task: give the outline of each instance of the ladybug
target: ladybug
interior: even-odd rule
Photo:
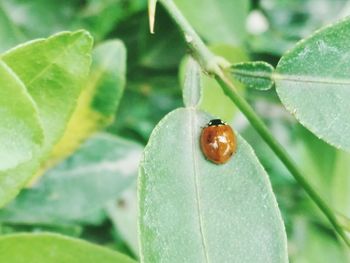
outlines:
[[[223,164],[227,162],[236,151],[237,146],[236,141],[236,137],[231,127],[220,119],[213,119],[203,128],[200,139],[200,143],[202,151],[205,157],[210,161],[216,164]]]

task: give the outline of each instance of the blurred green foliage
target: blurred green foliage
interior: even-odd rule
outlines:
[[[155,35],[148,34],[147,0],[1,0],[0,5],[0,52],[5,51],[18,44],[39,37],[46,37],[55,32],[84,28],[92,33],[96,44],[115,38],[123,40],[127,50],[127,85],[113,123],[103,131],[110,134],[90,138],[80,149],[58,166],[49,171],[0,212],[0,233],[51,231],[86,239],[126,253],[137,259],[135,172],[137,168],[137,154],[129,160],[121,153],[110,148],[116,144],[123,144],[118,150],[137,151],[147,142],[151,132],[160,119],[170,111],[182,105],[181,84],[179,80],[179,67],[186,54],[186,47],[177,29],[161,7],[157,11]],[[265,60],[274,66],[281,55],[299,40],[325,24],[332,22],[350,13],[350,5],[348,0],[241,0],[237,6],[233,0],[204,1],[198,5],[178,0],[180,6],[198,31],[208,44],[215,44],[212,50],[234,63],[250,60]],[[205,82],[203,108],[231,123],[253,147],[269,175],[285,221],[289,242],[290,261],[297,263],[311,262],[324,263],[334,262],[345,263],[350,261],[350,254],[330,230],[328,223],[268,147],[229,101],[224,101],[222,91],[216,86],[210,92],[207,88],[215,85],[203,76]],[[282,107],[273,89],[263,92],[242,88],[242,92],[269,126],[272,132],[299,164],[321,196],[329,202],[344,223],[344,227],[350,228],[350,155],[324,143],[298,124]],[[107,175],[114,172],[113,167],[103,166],[107,162],[121,163],[126,162],[128,177]],[[87,209],[78,214],[74,206],[81,208],[90,205],[91,211]],[[79,170],[86,165],[95,165],[100,169]],[[115,185],[116,191],[110,195],[107,188]],[[71,173],[77,173],[76,177],[70,179]],[[105,141],[111,136],[112,142]]]

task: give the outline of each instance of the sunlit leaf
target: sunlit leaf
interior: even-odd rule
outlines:
[[[4,236],[0,237],[0,262],[23,263],[84,263],[95,263],[99,262],[108,263],[134,263],[136,262],[117,252],[82,241],[83,240],[69,238],[61,235],[46,233],[48,234],[19,234]]]
[[[55,143],[59,140],[62,135],[82,89],[82,85],[86,79],[89,70],[91,59],[90,53],[92,46],[92,40],[89,34],[85,31],[78,31],[73,33],[67,32],[57,34],[47,39],[41,39],[29,42],[13,49],[1,55],[1,60],[23,84],[31,98],[37,107],[38,115],[44,134],[44,142],[39,152],[29,161],[24,163],[13,169],[5,171],[0,171],[0,206],[2,206],[17,194],[19,190],[31,177],[50,151]]]

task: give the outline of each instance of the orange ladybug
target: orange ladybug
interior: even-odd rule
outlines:
[[[206,158],[210,161],[216,164],[223,164],[227,162],[236,151],[237,145],[236,141],[236,137],[231,127],[220,119],[213,119],[203,128],[200,139],[200,143],[202,151]]]

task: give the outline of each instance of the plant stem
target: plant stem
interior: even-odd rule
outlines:
[[[273,136],[263,121],[255,112],[246,100],[238,94],[233,84],[226,75],[220,64],[220,60],[213,54],[209,50],[177,7],[172,0],[159,0],[159,1],[174,20],[184,35],[187,43],[196,58],[202,66],[204,70],[213,75],[225,93],[236,105],[246,117],[252,125],[290,172],[298,183],[303,187],[306,192],[328,219],[335,231],[339,234],[346,244],[350,247],[350,242],[332,210],[320,196],[307,181],[297,166],[284,148]]]

